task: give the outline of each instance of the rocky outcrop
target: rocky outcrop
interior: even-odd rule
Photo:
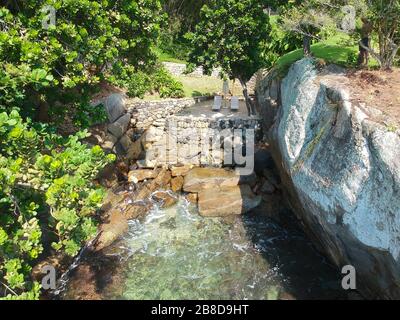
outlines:
[[[287,192],[288,199],[293,210],[319,245],[337,266],[353,265],[357,272],[357,289],[368,298],[400,298],[400,134],[389,130],[383,125],[374,122],[372,109],[363,108],[352,104],[346,89],[347,78],[337,67],[329,66],[320,71],[312,59],[304,59],[292,65],[286,77],[281,81],[273,73],[262,81],[257,88],[257,99],[265,118],[265,123],[269,130],[268,136],[275,162],[279,167],[281,178]]]

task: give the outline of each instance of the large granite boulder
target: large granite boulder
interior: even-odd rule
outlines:
[[[346,88],[348,78],[336,68],[329,66],[322,70],[316,68],[313,59],[303,59],[292,65],[287,75],[280,84],[280,96],[277,109],[271,102],[275,97],[270,97],[271,83],[277,82],[268,76],[260,84],[257,90],[260,105],[268,110],[263,113],[270,115],[265,121],[269,122],[274,119],[269,131],[269,140],[275,162],[278,166],[284,187],[293,210],[302,221],[309,233],[320,247],[340,269],[346,265],[353,265],[357,273],[357,289],[368,298],[400,298],[400,131],[392,132],[383,125],[375,123],[368,108],[352,104]]]

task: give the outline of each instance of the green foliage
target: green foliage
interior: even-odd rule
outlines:
[[[17,0],[7,2],[0,7],[0,92],[0,111],[9,110],[10,106],[20,106],[25,114],[32,115],[45,116],[49,113],[59,115],[61,120],[66,108],[60,107],[70,103],[79,112],[82,104],[88,106],[88,98],[94,86],[104,79],[108,79],[111,70],[122,69],[127,65],[139,71],[145,64],[150,64],[156,60],[151,48],[159,35],[160,24],[164,19],[159,0]],[[47,20],[46,16],[49,12],[41,12],[46,5],[54,6],[56,13],[56,25],[46,29],[42,27],[42,22]]]
[[[262,57],[263,49],[266,41],[268,41],[269,21],[268,17],[263,10],[263,1],[239,0],[213,0],[202,8],[200,15],[201,19],[200,23],[196,26],[195,32],[189,35],[193,49],[190,55],[190,61],[193,65],[200,65],[204,67],[205,72],[209,74],[214,67],[221,67],[224,73],[231,78],[237,78],[243,83],[247,82],[264,64]]]
[[[162,52],[173,56],[177,59],[184,61],[186,61],[188,58],[190,50],[190,42],[185,38],[185,34],[183,26],[183,20],[179,19],[169,19],[168,27],[164,29],[160,36],[158,47]]]
[[[159,93],[161,98],[168,98],[166,97],[179,98],[184,97],[184,92],[182,83],[174,79],[168,71],[164,68],[159,68],[152,78],[152,82],[155,91]]]
[[[43,235],[46,230],[50,230],[53,238],[52,248],[63,251],[72,256],[76,255],[82,244],[93,236],[96,231],[96,225],[91,217],[102,203],[104,191],[96,186],[93,182],[99,171],[107,164],[115,160],[115,155],[105,155],[102,149],[97,146],[90,148],[80,142],[81,139],[88,136],[87,132],[81,132],[66,139],[51,133],[46,129],[23,121],[17,111],[0,113],[0,275],[0,279],[9,294],[5,298],[37,298],[39,294],[39,284],[31,282],[29,276],[33,263],[44,250]]]
[[[272,67],[275,63],[281,56],[298,48],[301,47],[302,43],[301,37],[295,33],[287,32],[281,27],[280,20],[280,16],[271,16],[270,18],[271,28],[269,34],[269,40],[264,49],[263,55],[265,62],[267,68]]]
[[[395,61],[396,56],[400,48],[400,0],[389,0],[385,1],[379,0],[366,0],[368,7],[366,15],[367,19],[373,25],[374,31],[378,39],[379,51],[377,52],[371,48],[370,48],[369,52],[378,62],[382,69],[391,69]]]
[[[127,94],[131,97],[136,97],[143,98],[146,93],[158,93],[161,98],[180,98],[184,97],[184,92],[182,83],[172,77],[172,75],[161,65],[156,65],[154,69],[145,71],[133,72],[135,71],[126,69],[124,75],[119,79],[115,81],[117,85],[125,86],[128,90]]]

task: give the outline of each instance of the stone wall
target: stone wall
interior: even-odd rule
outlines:
[[[169,62],[163,62],[164,67],[173,75],[176,76],[180,76],[185,74],[186,68],[186,64],[177,63]],[[198,67],[191,73],[187,74],[188,76],[193,77],[202,77],[204,76],[202,67]],[[219,78],[220,69],[214,69],[211,75],[211,76],[215,78]]]
[[[153,101],[128,101],[127,106],[128,110],[133,116],[132,124],[138,129],[146,130],[155,122],[160,122],[162,123],[164,119],[171,115],[175,114],[183,110],[184,108],[189,107],[199,102],[204,101],[209,99],[209,97],[197,97],[195,98],[172,99]]]
[[[128,156],[132,148],[137,149],[137,141],[143,133],[145,131],[154,124],[159,125],[165,124],[165,119],[181,111],[185,108],[193,105],[198,102],[208,99],[207,97],[162,100],[154,101],[137,101],[132,99],[128,99],[122,94],[113,94],[98,102],[104,104],[108,119],[104,132],[95,132],[96,139],[95,143],[100,144],[105,150],[113,152],[120,156]],[[135,155],[140,151],[135,151]]]
[[[261,120],[256,118],[248,119],[214,119],[199,117],[175,115],[161,121],[157,121],[147,130],[142,138],[141,143],[145,157],[138,161],[139,166],[145,168],[152,168],[164,165],[173,165],[177,164],[182,165],[191,164],[195,166],[205,165],[209,166],[222,167],[224,164],[224,149],[225,145],[221,143],[221,135],[231,136],[234,129],[242,129],[245,134],[247,129],[251,129],[255,130],[255,139],[260,137]],[[242,141],[236,141],[242,147]]]
[[[126,99],[122,94],[114,94],[101,101],[104,105],[109,119],[104,136],[98,143],[104,148],[130,160],[137,161],[138,167],[153,168],[165,165],[182,164],[191,164],[195,166],[205,165],[220,167],[228,163],[224,158],[224,150],[223,138],[232,138],[234,130],[242,129],[243,135],[252,132],[247,129],[254,129],[256,140],[261,138],[261,118],[243,118],[239,117],[214,119],[203,116],[196,117],[178,114],[184,109],[207,99],[206,97],[152,101],[139,101]],[[234,143],[241,148],[243,144],[239,137],[235,137]]]

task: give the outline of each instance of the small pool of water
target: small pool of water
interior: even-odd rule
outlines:
[[[155,207],[143,221],[135,220],[131,221],[129,234],[113,248],[112,254],[120,258],[114,274],[118,274],[119,280],[118,285],[102,287],[102,297],[109,299],[289,299],[330,299],[345,298],[345,293],[340,288],[340,274],[317,253],[301,231],[284,229],[273,221],[259,214],[237,217],[229,221],[218,218],[202,218],[194,207],[182,196],[176,206],[165,210]]]

